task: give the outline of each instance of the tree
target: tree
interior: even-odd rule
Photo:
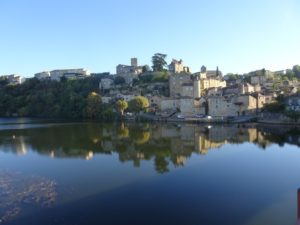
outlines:
[[[295,122],[297,122],[300,118],[300,112],[294,111],[288,111],[284,114]]]
[[[119,100],[116,102],[116,106],[118,113],[119,111],[122,116],[123,114],[125,109],[126,110],[128,107],[128,103],[124,100]]]
[[[124,77],[118,76],[117,76],[114,81],[115,86],[116,85],[123,84],[126,82]]]
[[[150,67],[147,65],[146,65],[142,67],[142,73],[146,73],[151,71]]]
[[[276,102],[268,103],[270,104],[265,104],[263,108],[268,112],[275,113],[279,113],[284,112],[285,108],[284,104],[281,103],[277,101]]]
[[[142,96],[138,96],[133,99],[129,101],[128,106],[129,110],[133,112],[139,112],[143,110],[144,110],[149,107],[149,103],[148,99]]]
[[[87,117],[93,119],[100,118],[101,112],[101,96],[95,92],[93,92],[89,94],[87,98],[87,105],[86,109]]]
[[[300,78],[300,65],[297,65],[293,66],[292,72],[293,71],[296,77]]]
[[[164,67],[168,64],[167,63],[165,60],[167,56],[166,54],[156,53],[152,58],[153,67],[152,65],[153,71],[157,72],[158,71],[164,71]]]

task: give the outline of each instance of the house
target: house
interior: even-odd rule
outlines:
[[[265,102],[264,98],[261,97],[259,103],[257,99],[257,98],[251,95],[247,94],[246,95],[242,95],[222,96],[212,96],[208,97],[208,107],[209,115],[217,117],[237,116],[254,115],[262,108]]]
[[[186,115],[191,115],[199,113],[199,106],[198,101],[197,101],[192,97],[183,97],[179,98],[165,98],[161,99],[160,104],[157,108],[161,111],[179,111],[181,114]]]

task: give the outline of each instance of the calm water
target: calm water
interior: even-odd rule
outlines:
[[[300,185],[300,133],[297,129],[275,127],[237,126],[206,126],[166,124],[108,124],[86,123],[63,124],[25,120],[12,120],[0,119],[0,224],[50,225],[55,224],[73,225],[104,224],[149,224],[260,225],[280,225],[297,224],[298,212],[298,189]]]

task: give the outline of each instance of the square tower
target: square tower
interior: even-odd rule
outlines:
[[[136,58],[131,58],[131,66],[136,67],[138,67],[138,59]]]

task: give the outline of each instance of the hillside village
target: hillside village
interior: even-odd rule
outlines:
[[[299,66],[295,66],[293,70],[271,71],[265,69],[254,71],[244,75],[230,74],[224,75],[218,67],[213,70],[211,70],[203,66],[196,72],[191,72],[190,68],[181,60],[173,59],[167,66],[165,60],[166,55],[157,53],[153,57],[153,64],[152,69],[147,65],[138,65],[138,58],[131,58],[130,65],[125,65],[121,64],[117,65],[115,74],[103,73],[92,73],[88,70],[84,69],[79,69],[57,70],[40,72],[35,74],[33,78],[43,81],[79,80],[91,77],[97,77],[99,81],[99,92],[102,102],[108,104],[115,104],[119,99],[129,102],[137,96],[143,96],[148,99],[149,103],[147,109],[148,114],[153,117],[183,119],[194,118],[207,118],[222,119],[231,117],[254,116],[258,115],[263,111],[266,106],[276,102],[279,97],[283,98],[284,108],[294,111],[300,110],[300,96],[298,96],[300,72]],[[22,84],[25,80],[22,76],[13,74],[14,75],[1,76],[0,83],[10,85],[15,85]],[[155,69],[155,62],[159,66]]]

